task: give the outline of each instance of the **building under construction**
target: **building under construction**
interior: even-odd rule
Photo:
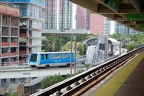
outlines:
[[[3,0],[4,3],[0,2],[0,41],[1,39],[0,46],[0,52],[1,50],[0,58],[1,66],[10,66],[15,64],[19,65],[20,64],[26,63],[27,59],[28,59],[29,53],[33,52],[37,52],[41,51],[41,31],[43,28],[44,20],[45,0]],[[9,89],[11,84],[13,83],[19,85],[19,83],[23,81],[26,83],[32,80],[34,78],[22,78],[19,77],[15,78],[8,78],[0,79],[0,94],[1,94],[3,87],[5,90],[6,88],[5,93],[10,91]]]
[[[0,1],[0,53],[1,51],[0,57],[0,61],[2,66],[13,65],[18,64],[19,62],[19,24],[20,16],[19,7],[16,6],[11,4],[1,3]]]

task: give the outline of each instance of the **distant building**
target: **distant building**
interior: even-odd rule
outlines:
[[[84,8],[80,6],[77,6],[76,22],[76,29],[85,29],[90,30],[91,34],[93,34],[98,35],[96,34],[101,35],[103,34],[103,23],[104,21],[103,16],[102,16],[98,14],[90,13]]]
[[[127,27],[123,25],[116,22],[114,22],[114,32],[117,34],[123,34],[127,35],[132,34],[137,34],[137,31],[133,29]]]
[[[80,6],[77,6],[76,17],[76,29],[86,29],[86,17],[87,13],[86,15],[86,9]]]
[[[103,30],[104,28],[103,33],[104,35],[108,35],[111,34],[111,20],[107,19],[109,18],[104,17],[104,24],[103,22],[104,27]]]
[[[67,0],[45,0],[46,7],[46,11],[45,18],[46,19],[45,24],[45,29],[54,29],[58,30],[58,29],[62,30],[67,29],[72,29],[72,22],[73,24],[72,20],[72,16],[73,12],[72,10],[73,6],[72,3]]]

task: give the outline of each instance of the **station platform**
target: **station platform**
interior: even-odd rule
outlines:
[[[131,61],[119,71],[107,80],[100,86],[95,89],[93,89],[95,90],[88,95],[90,96],[144,96],[144,52],[143,52]]]

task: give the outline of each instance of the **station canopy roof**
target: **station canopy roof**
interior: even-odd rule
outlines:
[[[136,30],[142,32],[144,31],[144,0],[68,0],[70,1],[81,6],[86,8],[87,9],[91,12],[97,13],[109,18],[126,26]]]

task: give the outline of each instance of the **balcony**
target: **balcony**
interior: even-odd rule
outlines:
[[[8,46],[8,42],[2,42],[2,46]]]
[[[20,33],[20,37],[26,37],[26,33]]]
[[[5,57],[9,56],[9,53],[2,53],[2,57]]]
[[[26,51],[19,51],[19,54],[26,54]]]
[[[2,32],[2,36],[8,36],[8,32]]]
[[[4,65],[2,66],[13,66],[17,64],[17,62],[16,61],[13,61],[9,62],[4,62]]]
[[[20,42],[19,45],[26,45],[26,42]]]
[[[32,42],[29,42],[29,45],[32,45]]]
[[[9,45],[14,46],[18,46],[17,42],[11,42],[11,44]]]
[[[10,53],[11,55],[12,56],[18,55],[18,52],[14,52]]]
[[[23,64],[27,63],[26,59],[20,59],[19,62],[19,64]]]
[[[18,33],[17,32],[13,32],[12,31],[11,36],[18,36]]]

